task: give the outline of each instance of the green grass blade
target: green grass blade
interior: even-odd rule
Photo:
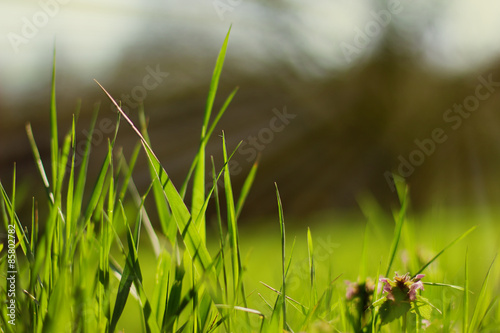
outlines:
[[[147,212],[144,206],[143,206],[141,197],[132,179],[132,173],[141,147],[140,143],[139,143],[133,153],[131,159],[131,164],[132,165],[128,166],[126,161],[122,154],[120,157],[120,165],[122,166],[125,173],[125,179],[120,190],[119,198],[116,202],[116,204],[121,203],[125,195],[126,190],[128,188],[133,200],[140,211],[142,215],[143,220],[143,224],[149,238],[156,257],[158,257],[161,251],[160,242]],[[151,184],[147,191],[148,194],[154,184]]]
[[[465,267],[464,290],[463,311],[463,320],[462,331],[463,333],[467,333],[468,332],[469,318],[469,283],[468,252],[468,248],[466,249],[465,258]]]
[[[66,216],[62,210],[63,183],[66,173],[72,140],[72,135],[70,131],[65,137],[59,163],[58,173],[58,177],[56,185],[56,192],[55,197],[57,208],[59,212],[59,217],[62,222],[57,224],[58,231],[56,232],[60,235],[59,242],[59,260],[61,265],[65,265],[65,260],[70,254],[71,241],[68,239],[71,231],[71,223],[66,222]]]
[[[397,250],[399,243],[401,235],[402,228],[405,221],[406,211],[408,203],[408,189],[406,186],[404,193],[398,188],[398,193],[400,197],[401,206],[398,217],[397,216],[393,239],[391,245],[388,266],[386,270],[385,276],[388,277],[391,271],[392,265],[396,256]]]
[[[36,247],[38,243],[39,228],[38,211],[37,204],[34,197],[32,199],[32,226],[31,231],[32,229],[30,241],[31,246],[30,248],[31,252],[35,251]]]
[[[52,178],[53,186],[56,185],[58,161],[58,154],[59,150],[58,145],[58,132],[57,121],[56,98],[56,88],[55,90],[56,82],[56,51],[54,47],[53,56],[52,81],[51,88],[50,118],[51,130],[51,156],[52,174]],[[55,193],[55,188],[53,190]]]
[[[86,211],[85,209],[84,219],[86,222],[89,221],[94,211],[95,211],[102,193],[105,187],[105,182],[107,173],[109,167],[112,162],[112,155],[109,149],[107,155],[105,158],[99,172],[95,185],[94,184],[93,189]]]
[[[201,206],[205,198],[205,148],[202,143],[202,146],[198,152],[197,158],[198,162],[195,169],[193,181],[191,211],[194,215],[201,211]],[[196,228],[197,228],[201,238],[204,244],[206,241],[206,234],[205,217],[200,215],[201,216],[199,224],[195,224]]]
[[[164,194],[162,185],[157,178],[153,165],[149,163],[149,170],[151,178],[153,182],[153,194],[156,205],[155,204],[160,221],[160,224],[162,228],[164,234],[166,235],[172,246],[175,244],[177,233],[177,226],[171,212],[169,208],[168,202]],[[150,139],[148,134],[146,121],[144,113],[141,108],[139,114],[139,118],[141,127],[141,131],[146,141],[150,146]]]
[[[98,290],[99,322],[102,327],[106,327],[108,330],[111,320],[110,293],[110,273],[109,254],[109,250],[111,243],[111,237],[109,229],[110,223],[104,215],[101,215],[99,245],[99,268],[98,273],[99,281]]]
[[[136,254],[135,244],[134,243],[132,233],[128,224],[127,225],[127,239],[129,248],[125,266],[122,273],[114,307],[110,327],[110,332],[114,332],[119,319],[125,307],[128,296],[133,282],[137,277],[135,274],[137,269],[138,261]]]
[[[203,138],[202,139],[202,143],[206,144],[210,138],[218,123],[221,118],[227,109],[232,100],[237,92],[239,88],[237,87],[233,89],[233,90],[228,96],[214,119],[211,124],[210,127]]]
[[[458,242],[464,238],[469,234],[476,229],[476,225],[465,232],[450,243],[439,252],[431,259],[418,270],[414,275],[415,276],[423,271],[442,254],[448,249]]]
[[[195,215],[201,208],[205,199],[205,149],[206,141],[204,140],[207,133],[207,129],[213,106],[224,62],[231,28],[230,27],[219,53],[213,73],[206,104],[205,112],[202,126],[200,142],[201,142],[198,154],[198,162],[195,170],[193,182],[193,188],[192,207],[191,212]],[[205,242],[206,233],[205,228],[205,218],[203,217],[196,226],[199,231],[203,241]]]
[[[388,220],[388,216],[372,195],[365,193],[358,196],[357,201],[360,208],[367,221],[367,224],[371,227],[373,236],[372,237],[381,241],[386,239],[387,231],[387,226],[382,222]]]
[[[213,192],[216,188],[214,184],[210,190],[205,200],[198,213],[198,214],[194,220],[195,221],[195,225],[197,225],[196,223],[200,222],[201,218],[205,216],[206,210],[207,208]],[[231,154],[231,155],[228,160],[224,165],[222,169],[219,173],[215,178],[215,185],[219,180],[220,178],[225,171],[226,166],[227,166],[229,161],[232,157],[236,150]]]
[[[10,220],[15,226],[17,238],[19,240],[22,251],[31,263],[34,261],[34,256],[31,250],[30,242],[18,217],[15,211],[13,204],[10,199],[2,183],[0,181],[0,188],[4,204],[4,208],[5,206]],[[14,178],[13,183],[15,183],[15,170],[14,173]],[[13,191],[14,195],[15,193],[14,189]]]
[[[54,202],[54,197],[45,171],[36,142],[32,131],[31,124],[27,122],[26,129],[28,138],[34,158],[35,162],[36,162],[38,171],[41,177],[48,197],[53,204]]]
[[[179,251],[177,242],[174,247],[173,259],[172,262],[174,273],[174,280],[171,287],[169,291],[168,300],[166,306],[165,318],[163,322],[162,331],[167,332],[172,330],[176,320],[177,320],[180,313],[184,308],[184,306],[181,306],[182,300],[182,293],[183,281],[185,273],[183,258]]]
[[[459,286],[455,285],[447,284],[443,283],[429,282],[423,282],[424,285],[429,286],[445,287],[450,288],[461,291],[465,291],[464,287]]]
[[[132,182],[132,174],[136,164],[139,154],[141,150],[141,145],[139,141],[134,148],[128,164],[123,154],[120,154],[120,162],[123,166],[122,171],[123,169],[123,182],[120,190],[118,196],[117,204],[123,201],[130,183]]]
[[[318,317],[318,313],[322,311],[321,309],[324,308],[329,311],[329,307],[328,302],[332,297],[332,293],[334,285],[339,278],[340,278],[342,274],[340,274],[332,280],[329,284],[327,288],[321,295],[319,299],[316,303],[311,305],[306,313],[307,313],[302,325],[302,328],[304,331],[309,324],[314,323],[312,320]],[[342,318],[344,320],[346,319]]]
[[[225,112],[227,108],[232,100],[238,89],[239,88],[235,88],[225,101],[223,105],[214,119],[210,127],[200,145],[205,146],[208,141],[213,133],[217,124]],[[198,163],[199,155],[198,153],[194,158],[187,175],[183,183],[179,192],[184,199],[188,184],[195,169]]]
[[[308,256],[309,267],[310,279],[310,295],[311,293],[310,302],[310,306],[311,306],[317,302],[317,294],[315,282],[315,272],[314,251],[313,242],[311,232],[309,227],[308,226],[307,233]]]
[[[489,328],[494,328],[498,329],[500,327],[499,322],[487,323],[485,322],[489,315],[493,311],[497,304],[500,296],[496,296],[490,301],[478,323],[478,327],[482,327],[481,328],[486,331]]]
[[[140,232],[142,216],[140,208],[137,217],[137,221],[133,234],[128,223],[126,222],[128,251],[126,258],[125,268],[121,274],[119,289],[116,300],[110,327],[110,331],[114,331],[117,323],[122,313],[124,308],[133,283],[139,297],[143,312],[142,312],[146,327],[148,332],[160,332],[156,314],[143,288],[142,272],[140,266],[138,253]],[[142,207],[147,194],[142,197],[141,205]]]
[[[155,287],[152,300],[153,310],[154,308],[154,314],[157,319],[158,326],[162,328],[164,316],[166,312],[166,305],[168,298],[169,276],[169,269],[171,262],[171,257],[169,253],[164,250],[163,249],[158,258],[155,277]]]
[[[67,165],[69,158],[70,148],[71,150],[72,136],[70,131],[65,137],[63,142],[63,146],[59,156],[60,160],[58,162],[58,169],[57,173],[58,175],[57,180],[55,186],[56,190],[55,194],[60,201],[61,195],[64,178],[65,178]]]
[[[216,307],[219,308],[232,309],[249,313],[255,314],[260,316],[261,317],[265,316],[259,311],[254,309],[245,308],[240,306],[234,306],[223,304],[217,304]]]
[[[242,267],[240,250],[238,229],[237,222],[236,210],[230,175],[229,162],[241,143],[234,149],[230,157],[228,158],[225,136],[223,131],[222,137],[223,141],[224,173],[224,186],[226,198],[227,216],[228,229],[230,249],[231,253],[233,278],[234,296],[234,301],[233,305],[236,305],[238,301],[238,294],[241,294],[244,307],[248,307],[244,285],[242,278],[243,267]],[[245,319],[249,325],[249,318],[246,314]],[[215,184],[217,184],[217,180],[216,178]]]
[[[230,27],[227,33],[224,41],[219,53],[213,73],[206,103],[205,113],[203,122],[202,135],[202,139],[205,137],[208,125],[209,120],[217,91],[226,53],[231,27]]]
[[[496,259],[496,255],[495,257],[490,265],[487,273],[482,284],[481,289],[476,302],[471,321],[469,325],[469,332],[475,332],[479,331],[480,322],[480,318],[486,313],[487,303],[488,294],[486,293],[487,287],[491,272]]]
[[[281,246],[282,252],[281,250],[282,268],[282,298],[283,330],[285,331],[287,330],[286,313],[286,280],[285,263],[286,259],[285,254],[285,245],[286,241],[285,236],[285,225],[284,220],[283,209],[278,187],[275,182],[276,193],[278,205],[279,219],[281,235]]]
[[[236,213],[233,194],[228,163],[228,158],[225,137],[224,132],[222,136],[223,140],[223,144],[224,170],[224,186],[226,198],[227,208],[227,219],[228,227],[229,241],[231,252],[232,263],[233,279],[233,285],[235,289],[235,298],[236,296],[236,288],[239,283],[239,275],[241,271],[241,266],[239,260],[238,228],[236,218]]]
[[[129,264],[126,264],[122,273],[115,302],[109,331],[114,333],[116,326],[125,306],[134,278],[132,275],[132,270]],[[131,259],[127,259],[127,262]]]
[[[66,202],[66,231],[65,235],[66,243],[70,246],[74,246],[71,241],[71,238],[73,226],[73,222],[71,218],[73,215],[73,206],[75,175],[75,146],[76,140],[75,119],[74,115],[72,120],[71,135],[71,145],[73,152],[71,159],[67,189]],[[69,255],[70,251],[67,251],[65,260],[69,260]]]
[[[236,217],[238,218],[240,215],[247,197],[249,193],[257,172],[258,166],[259,161],[257,159],[253,165],[249,173],[246,178],[236,205]]]
[[[15,225],[15,219],[16,215],[15,211],[16,191],[16,164],[14,164],[13,174],[12,183],[12,190],[11,199],[12,197],[11,203],[11,207],[9,217],[10,222],[9,225]],[[7,227],[6,230],[8,230]]]
[[[54,287],[49,299],[47,315],[46,316],[43,323],[43,333],[62,332],[71,331],[71,311],[73,298],[67,296],[72,294],[69,289],[70,277],[66,270],[59,276],[59,277]]]
[[[82,214],[82,210],[84,195],[85,187],[87,179],[88,168],[90,152],[92,143],[91,140],[95,127],[99,110],[100,104],[95,104],[93,114],[90,124],[89,131],[83,152],[81,156],[76,156],[77,162],[80,166],[77,178],[76,183],[74,194],[73,205],[74,207],[73,212],[73,216],[71,216],[72,223],[76,223]]]
[[[222,265],[221,269],[223,274],[223,284],[224,282],[223,288],[224,292],[223,296],[226,296],[223,300],[224,304],[228,302],[228,289],[227,269],[225,263],[225,242],[224,231],[222,225],[222,217],[221,213],[220,202],[217,179],[214,160],[212,155],[211,159],[212,163],[212,177],[214,181],[213,189],[214,189],[215,204],[216,208],[218,228],[219,232],[219,240],[221,261]]]
[[[368,250],[369,234],[369,229],[370,225],[368,222],[365,227],[363,238],[362,253],[360,263],[359,274],[359,278],[362,282],[366,280],[366,268],[368,265],[368,258],[367,254]]]

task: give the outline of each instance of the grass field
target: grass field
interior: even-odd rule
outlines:
[[[276,217],[267,221],[237,223],[259,166],[255,163],[242,189],[233,189],[228,164],[234,151],[227,149],[222,133],[223,166],[219,171],[205,153],[205,146],[235,93],[235,88],[217,114],[212,110],[229,37],[228,33],[216,63],[204,113],[198,152],[183,184],[173,184],[154,152],[154,144],[148,140],[146,115],[141,110],[138,124],[133,123],[109,94],[119,111],[115,135],[108,142],[108,154],[102,162],[96,183],[89,183],[90,139],[86,142],[84,154],[77,157],[76,120],[60,142],[57,119],[54,63],[51,112],[51,138],[34,138],[29,124],[26,130],[47,196],[34,200],[31,220],[21,220],[16,213],[17,183],[15,168],[11,182],[1,182],[1,213],[6,232],[1,246],[2,288],[1,328],[3,332],[384,332],[500,332],[500,308],[498,304],[500,269],[495,259],[499,246],[498,211],[487,207],[477,207],[448,209],[437,205],[424,214],[412,213],[406,185],[398,184],[399,205],[391,216],[380,209],[375,199],[366,194],[358,199],[363,214],[353,215],[322,211],[305,221],[288,220],[276,183]],[[115,144],[121,126],[130,126],[136,131],[138,143],[131,156],[125,156]],[[133,184],[134,166],[141,157],[149,162],[151,185],[141,194]],[[51,163],[42,163],[35,139],[51,141]],[[217,218],[207,219],[206,208],[210,204],[216,208]],[[223,180],[221,187],[205,188],[215,178]],[[48,207],[48,214],[39,217],[37,208],[42,205]],[[152,217],[158,220],[159,227],[153,228]],[[190,200],[185,199],[189,188],[193,194]],[[94,131],[96,114],[90,132]],[[205,176],[210,169],[212,178]]]

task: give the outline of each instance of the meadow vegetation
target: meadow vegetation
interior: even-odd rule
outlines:
[[[228,43],[229,32],[218,56],[209,90],[197,152],[182,184],[173,184],[157,156],[148,135],[146,114],[139,110],[139,124],[134,124],[113,97],[101,86],[118,111],[114,135],[107,141],[108,152],[101,164],[96,181],[89,185],[88,171],[91,166],[91,140],[97,117],[96,109],[82,156],[76,154],[77,115],[61,142],[57,120],[54,59],[50,117],[51,131],[51,155],[49,163],[42,161],[30,124],[26,128],[34,157],[46,194],[44,198],[33,198],[31,220],[21,220],[16,213],[17,185],[15,166],[11,183],[0,182],[1,219],[6,231],[0,257],[2,283],[0,321],[2,332],[373,332],[500,332],[499,285],[499,267],[494,258],[498,249],[498,227],[491,220],[496,212],[481,217],[476,211],[447,211],[438,207],[425,214],[412,214],[406,185],[398,183],[399,205],[389,217],[369,194],[358,198],[364,219],[326,214],[300,223],[310,227],[288,229],[286,209],[281,203],[279,184],[275,184],[276,199],[276,218],[257,227],[249,225],[239,226],[238,221],[258,168],[257,161],[246,177],[243,187],[237,190],[232,187],[228,163],[238,147],[228,148],[221,133],[222,168],[205,155],[205,147],[236,92],[232,91],[216,114],[212,111]],[[138,143],[129,157],[115,144],[121,126],[131,126],[137,135]],[[146,191],[140,192],[133,182],[134,168],[140,157],[148,162],[151,182]],[[216,220],[208,221],[206,212],[209,204],[215,206]],[[39,205],[48,206],[47,214],[38,216]],[[158,228],[153,227],[152,218],[158,219]],[[206,171],[211,170],[212,178],[206,179]],[[152,202],[155,211],[145,206]]]

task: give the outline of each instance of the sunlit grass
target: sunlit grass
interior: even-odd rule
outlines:
[[[259,164],[254,164],[241,190],[232,187],[228,163],[237,147],[227,147],[225,135],[221,135],[222,169],[205,156],[205,146],[236,92],[232,92],[214,118],[212,111],[228,43],[228,33],[216,63],[204,114],[199,148],[183,184],[173,184],[154,151],[155,143],[149,139],[144,111],[140,109],[138,125],[132,122],[105,88],[100,86],[119,111],[114,135],[107,142],[107,155],[100,163],[96,180],[90,184],[87,176],[90,165],[91,139],[97,117],[97,108],[80,165],[76,166],[76,119],[60,143],[56,105],[54,64],[50,114],[51,126],[51,154],[49,165],[43,164],[30,124],[26,130],[46,195],[33,202],[31,221],[21,221],[16,213],[18,179],[14,170],[11,185],[1,182],[1,215],[6,230],[15,225],[17,257],[15,327],[6,305],[0,310],[2,331],[9,332],[289,332],[391,332],[414,331],[451,332],[494,332],[500,330],[499,286],[499,266],[494,259],[500,243],[494,215],[485,216],[468,209],[447,211],[434,206],[427,214],[412,214],[406,185],[398,186],[400,206],[394,208],[392,215],[384,213],[370,196],[359,197],[359,203],[363,216],[349,217],[328,213],[300,221],[289,220],[276,184],[276,217],[269,221],[258,221],[259,229],[249,222],[244,225],[238,223]],[[115,144],[121,126],[132,126],[139,142],[129,157]],[[141,193],[133,181],[135,163],[141,158],[148,161],[151,185]],[[406,293],[404,285],[383,293],[380,277],[396,280],[396,272],[417,286],[414,294]],[[2,246],[1,264],[3,278],[9,264],[8,247],[5,242]],[[207,218],[206,210],[209,203],[215,206],[215,220]],[[48,214],[39,218],[37,206],[42,203],[48,207]],[[8,300],[7,288],[2,285],[2,300]],[[221,187],[206,188],[207,183],[223,183]],[[189,203],[185,197],[189,186],[193,195]],[[156,212],[146,209],[146,202],[153,204]],[[424,290],[420,289],[420,273],[426,275],[422,279]],[[158,228],[153,228],[152,218],[158,219]]]

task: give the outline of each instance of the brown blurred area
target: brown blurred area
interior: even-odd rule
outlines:
[[[244,145],[234,154],[235,168],[233,178],[238,192],[255,158],[255,152],[260,155],[259,171],[244,212],[246,218],[274,214],[276,210],[274,182],[278,183],[287,214],[305,216],[322,210],[339,209],[357,209],[357,198],[364,193],[371,193],[386,209],[398,201],[387,179],[387,171],[404,177],[410,187],[414,209],[424,209],[437,205],[494,205],[500,196],[498,170],[500,166],[499,106],[500,100],[500,59],[495,57],[474,67],[450,73],[425,64],[420,53],[407,46],[413,42],[401,35],[400,26],[391,24],[383,31],[373,50],[354,65],[340,69],[310,68],[312,61],[306,58],[291,61],[274,59],[271,50],[269,59],[258,61],[253,57],[244,58],[230,36],[227,58],[214,108],[214,115],[234,87],[240,87],[209,144],[207,156],[214,155],[217,166],[221,167],[222,140],[219,135],[224,129],[230,151],[242,140]],[[144,84],[144,77],[157,67],[168,74],[155,89],[148,90],[143,102],[148,119],[152,146],[177,186],[182,183],[197,147],[208,88],[217,53],[224,37],[223,33],[213,37],[209,45],[197,46],[201,36],[187,24],[182,30],[166,30],[160,39],[141,40],[126,48],[112,72],[94,77],[117,99],[129,106],[131,118],[137,122],[137,108],[123,99]],[[14,103],[0,103],[0,176],[2,183],[9,184],[14,161],[17,166],[19,184],[27,182],[30,189],[43,186],[36,171],[25,130],[25,122],[31,122],[44,162],[49,158],[50,57],[43,65],[41,85]],[[95,83],[78,81],[67,65],[63,64],[57,70],[57,105],[60,118],[60,137],[68,129],[79,97],[82,101],[77,128],[79,139],[83,140],[95,103],[101,101],[98,125],[105,119],[115,121],[116,116],[104,94]],[[102,138],[97,137],[93,146],[90,173],[95,177],[107,147],[104,139],[113,135],[101,129]],[[122,121],[118,141],[128,155],[137,142],[135,134]],[[133,179],[142,190],[148,186],[149,176],[143,154]],[[455,104],[473,103],[478,89],[489,97],[479,98],[474,111],[459,113],[453,109]],[[490,87],[478,88],[485,80],[493,83]],[[441,130],[438,142],[433,139],[436,129]],[[232,33],[239,34],[237,21]],[[307,74],[309,69],[321,74]],[[2,79],[1,86],[10,84]],[[27,195],[27,208],[31,204]]]

